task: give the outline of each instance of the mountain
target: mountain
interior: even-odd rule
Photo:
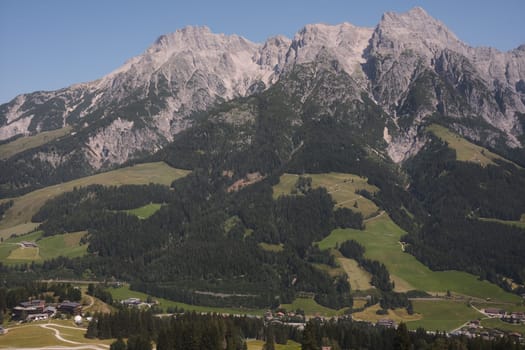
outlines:
[[[23,135],[33,135],[71,125],[74,129],[71,135],[12,157],[7,161],[30,178],[36,176],[28,163],[38,161],[52,179],[43,179],[44,184],[60,181],[55,174],[67,172],[73,177],[112,167],[157,151],[173,140],[175,135],[191,126],[200,113],[220,103],[263,91],[279,82],[286,83],[298,68],[324,63],[331,65],[337,78],[344,72],[349,78],[337,91],[349,102],[369,99],[386,114],[381,128],[385,144],[380,146],[394,162],[399,163],[416,154],[426,141],[421,127],[429,117],[440,118],[452,129],[472,140],[495,149],[509,157],[523,161],[525,110],[525,46],[504,53],[491,48],[473,48],[462,42],[440,22],[431,17],[421,7],[402,14],[386,13],[375,29],[357,27],[347,23],[336,25],[315,24],[304,26],[292,40],[281,36],[271,38],[262,44],[256,44],[236,35],[213,34],[207,27],[188,27],[161,37],[141,55],[131,59],[115,71],[96,81],[74,85],[57,91],[22,94],[0,108],[0,140],[7,142]],[[301,103],[307,99],[309,81],[304,81],[304,91],[299,91]],[[28,185],[14,184],[4,177],[1,181],[7,189]],[[330,90],[319,99],[333,99]],[[74,166],[83,171],[63,171]]]
[[[2,142],[0,150],[0,198],[16,197],[34,189],[134,162],[162,161],[173,167],[190,170],[189,175],[166,186],[81,187],[48,201],[32,217],[44,236],[85,231],[88,255],[75,259],[59,258],[24,267],[28,278],[78,277],[86,274],[129,281],[134,289],[184,302],[220,306],[266,307],[290,303],[299,295],[312,295],[317,303],[335,309],[353,305],[346,273],[333,273],[339,253],[355,260],[370,274],[384,309],[410,305],[404,290],[448,291],[484,298],[504,291],[487,292],[475,276],[496,283],[507,291],[525,292],[525,232],[522,227],[525,213],[525,46],[506,52],[468,46],[419,7],[402,14],[386,13],[375,28],[360,28],[347,23],[333,26],[323,24],[307,25],[291,39],[278,36],[258,45],[242,38],[211,33],[209,29],[189,27],[159,38],[146,52],[100,80],[56,91],[25,94],[0,107]],[[160,209],[142,220],[128,213],[155,202]],[[13,217],[16,203],[5,200],[0,209]],[[68,125],[69,134],[38,134]],[[393,256],[378,248],[377,237],[397,255]],[[32,145],[13,151],[19,140]],[[341,242],[327,236],[345,233]],[[469,272],[461,278],[449,269]],[[402,282],[397,288],[388,274]],[[36,134],[31,138],[20,138],[20,134]],[[287,188],[277,197],[277,187]],[[352,236],[361,241],[345,243]],[[20,270],[5,268],[16,276]],[[448,273],[429,273],[428,268]]]

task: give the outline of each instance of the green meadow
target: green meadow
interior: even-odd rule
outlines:
[[[337,310],[331,309],[318,304],[313,298],[307,297],[298,297],[290,304],[281,304],[280,307],[285,309],[288,311],[294,311],[300,309],[304,311],[305,315],[312,316],[319,316],[330,317],[344,314],[345,309]]]
[[[407,327],[410,329],[417,329],[418,327],[422,327],[430,331],[450,331],[463,325],[465,322],[483,317],[483,315],[467,305],[466,303],[447,300],[439,301],[418,301],[416,300],[412,302],[414,307],[414,312],[424,315],[421,320],[407,322]]]
[[[426,129],[444,141],[447,142],[448,146],[456,151],[456,159],[459,161],[473,162],[481,165],[482,166],[486,166],[490,164],[495,164],[493,160],[502,160],[510,163],[510,161],[492,152],[487,149],[470,142],[441,125],[433,124]]]
[[[0,229],[6,229],[30,222],[33,215],[43,206],[46,201],[63,193],[71,191],[76,187],[81,187],[93,184],[99,184],[108,186],[113,185],[159,183],[159,184],[170,185],[172,181],[187,175],[190,171],[173,168],[162,162],[140,164],[90,176],[55,185],[36,190],[20,197],[14,198],[14,205],[6,212],[4,217],[0,222]]]
[[[405,291],[413,289],[424,290],[433,293],[443,293],[449,290],[456,293],[481,298],[488,298],[508,302],[518,302],[520,298],[516,295],[505,292],[497,286],[486,281],[481,281],[475,276],[461,271],[432,271],[410,254],[403,252],[400,239],[404,232],[387,215],[383,214],[367,222],[365,230],[345,229],[336,229],[327,237],[318,243],[321,249],[333,248],[338,244],[351,239],[356,240],[366,248],[365,257],[383,262],[389,271],[398,291]]]
[[[124,211],[129,214],[137,216],[140,219],[146,219],[153,215],[156,212],[161,208],[162,204],[156,203],[151,203],[144,206],[137,208]]]
[[[42,237],[42,231],[37,231],[32,233],[7,239],[0,243],[0,261],[6,263],[25,263],[33,261],[38,262],[62,256],[73,258],[85,255],[87,252],[87,244],[80,245],[81,238],[88,233],[85,231],[56,235],[48,237]],[[23,247],[19,244],[23,241],[35,242],[38,247]]]
[[[371,193],[377,192],[378,188],[368,183],[366,178],[351,174],[341,173],[326,173],[322,174],[304,174],[303,177],[308,177],[312,178],[312,188],[322,187],[326,188],[336,203],[336,207],[346,207],[361,213],[366,218],[374,216],[380,209],[371,201],[356,193],[357,190],[365,190]],[[283,174],[280,178],[280,182],[273,187],[273,197],[277,198],[282,195],[290,195],[299,176],[294,174]]]

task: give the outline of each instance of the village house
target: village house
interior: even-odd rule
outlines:
[[[505,315],[505,311],[501,309],[497,308],[486,308],[484,311],[485,314],[490,317],[496,318],[500,318],[504,316]]]
[[[66,313],[72,315],[77,315],[81,314],[81,309],[82,307],[80,303],[76,302],[71,302],[67,300],[58,305],[57,309],[59,312]]]
[[[20,319],[25,318],[29,315],[38,314],[42,314],[44,311],[45,304],[43,300],[34,299],[36,300],[32,300],[20,303],[19,306],[14,307],[12,311],[12,315],[14,319]]]
[[[396,327],[396,323],[393,320],[389,319],[379,319],[381,320],[377,321],[376,326],[380,326],[390,328],[394,328]]]

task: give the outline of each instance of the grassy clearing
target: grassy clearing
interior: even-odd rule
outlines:
[[[421,327],[431,331],[435,330],[444,331],[450,331],[460,326],[470,320],[477,319],[484,316],[464,303],[447,300],[445,301],[413,301],[414,310],[415,312],[423,315],[423,319],[415,321],[408,322],[406,326],[410,329],[414,329]]]
[[[454,271],[446,271],[434,272],[420,262],[413,256],[402,251],[399,241],[404,232],[385,214],[367,222],[365,230],[343,229],[336,229],[327,237],[318,243],[321,249],[329,249],[347,240],[354,239],[366,248],[365,257],[383,262],[386,266],[395,282],[397,292],[412,289],[424,290],[430,292],[445,292],[449,290],[460,294],[483,298],[489,297],[495,300],[515,303],[521,301],[518,296],[504,291],[497,286],[486,281],[479,281],[476,276],[464,272]]]
[[[162,298],[153,297],[151,298],[158,301],[161,308],[165,310],[169,307],[173,307],[182,308],[186,311],[207,312],[212,312],[224,314],[245,314],[262,316],[265,310],[255,309],[220,308],[203,306],[191,305]],[[122,300],[133,297],[145,300],[147,299],[148,295],[144,293],[130,290],[129,285],[125,285],[118,288],[110,288],[108,289],[112,295],[113,299]]]
[[[510,161],[492,152],[487,149],[474,144],[470,142],[446,128],[436,124],[432,124],[426,129],[444,141],[448,143],[449,147],[456,151],[456,159],[459,161],[473,162],[485,167],[490,164],[495,164],[494,159],[502,160],[510,163]]]
[[[258,244],[263,250],[272,252],[276,252],[276,253],[280,252],[284,250],[284,245],[282,244],[270,244],[262,242]]]
[[[504,322],[499,319],[484,319],[481,321],[481,325],[485,328],[489,328],[498,329],[502,331],[509,332],[518,332],[522,334],[525,334],[525,324],[512,324],[505,322]]]
[[[87,244],[80,245],[80,239],[88,233],[85,231],[52,236],[42,238],[42,231],[37,231],[32,233],[8,239],[0,244],[0,261],[7,263],[25,263],[33,261],[41,261],[63,256],[72,258],[82,256],[87,253]],[[18,243],[22,241],[27,241],[36,242],[39,248],[26,248],[20,247]]]
[[[348,276],[348,279],[352,289],[355,290],[366,290],[374,288],[370,283],[371,279],[371,275],[366,271],[359,266],[356,260],[352,259],[344,258],[338,258],[337,260]]]
[[[137,216],[140,219],[146,219],[153,215],[156,212],[161,208],[162,204],[156,203],[151,203],[144,206],[137,208],[124,211],[129,214]]]
[[[520,221],[503,220],[492,218],[479,218],[479,220],[483,221],[500,223],[502,224],[520,227],[525,229],[525,223],[524,216],[522,216],[520,220]]]
[[[372,306],[371,306],[360,312],[354,313],[352,315],[353,319],[357,320],[373,322],[377,322],[378,320],[388,318],[393,320],[398,323],[401,322],[409,322],[419,320],[423,317],[419,314],[408,315],[406,309],[402,308],[391,310],[393,309],[389,309],[387,315],[378,315],[376,312],[382,308],[377,304]]]
[[[0,222],[0,229],[10,228],[25,223],[29,223],[32,217],[42,206],[46,201],[59,195],[66,192],[72,191],[74,187],[81,187],[93,184],[111,185],[140,184],[156,183],[168,185],[174,180],[186,176],[190,171],[173,168],[162,162],[146,163],[107,172],[74,180],[64,183],[51,186],[31,192],[20,197],[14,198],[14,205],[6,212],[5,216]]]
[[[333,267],[329,265],[320,263],[312,263],[313,266],[319,270],[324,272],[327,274],[332,277],[340,276],[345,274],[345,271],[340,267]]]
[[[287,344],[284,345],[280,344],[275,344],[275,349],[278,350],[300,350],[301,348],[301,344],[293,341],[292,340],[288,340]],[[251,340],[247,340],[247,349],[250,350],[262,350],[265,343],[265,342],[261,340],[249,339]]]
[[[372,193],[376,192],[378,188],[369,184],[366,178],[351,174],[343,173],[326,173],[324,174],[305,174],[301,176],[312,178],[312,185],[314,188],[321,187],[325,187],[331,195],[338,207],[346,207],[358,212],[362,213],[365,218],[372,216],[380,209],[371,201],[354,192],[357,190],[366,190]],[[273,197],[277,198],[282,195],[290,195],[299,176],[294,174],[283,174],[280,179],[279,183],[273,187]]]
[[[345,308],[338,310],[331,309],[318,304],[313,298],[300,298],[296,298],[292,304],[281,304],[280,307],[290,311],[299,309],[304,310],[306,316],[319,316],[330,317],[344,314]]]
[[[354,290],[368,290],[374,287],[370,284],[371,276],[368,272],[359,266],[357,262],[353,259],[349,259],[344,257],[339,251],[335,249],[331,249],[331,255],[333,255],[337,262],[340,267],[339,269],[348,276],[348,280],[353,291]]]
[[[56,139],[66,135],[70,133],[72,129],[71,125],[63,128],[50,131],[45,131],[33,136],[29,136],[21,137],[13,141],[3,145],[0,145],[0,159],[7,159],[17,154],[30,149],[35,148]]]

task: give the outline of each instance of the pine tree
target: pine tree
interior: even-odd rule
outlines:
[[[266,330],[266,341],[263,347],[263,350],[275,350],[275,344],[274,333],[273,329],[271,325],[269,325]]]
[[[87,328],[87,331],[85,337],[88,338],[93,339],[98,337],[98,328],[97,321],[94,317],[90,322]]]
[[[404,323],[400,323],[396,331],[396,333],[394,339],[394,349],[397,350],[409,350],[411,346],[411,342],[407,327]]]
[[[304,332],[303,330],[302,344],[301,349],[304,350],[318,350],[314,327],[312,323],[308,322],[305,327]]]
[[[110,350],[126,350],[126,344],[123,340],[122,338],[118,338],[117,340],[110,345]]]

